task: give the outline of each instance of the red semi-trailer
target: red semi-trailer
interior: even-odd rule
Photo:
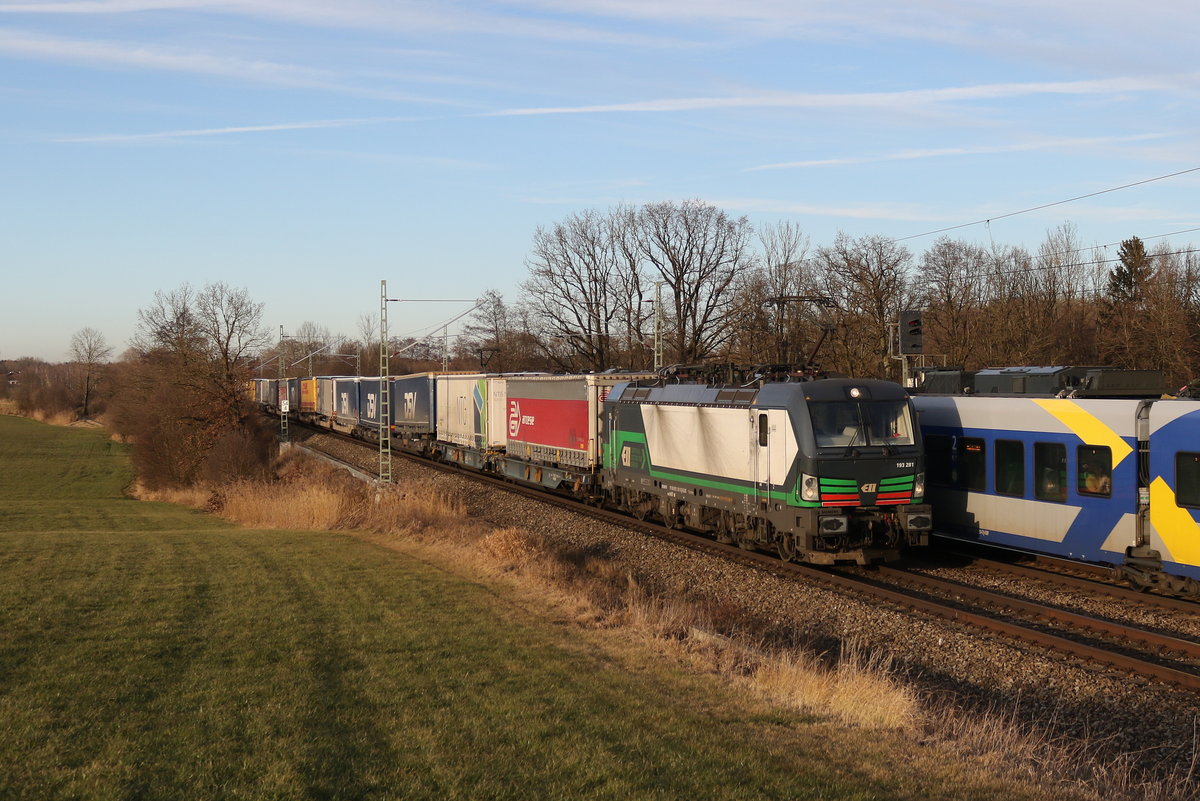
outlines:
[[[590,470],[598,468],[601,460],[599,434],[604,399],[615,384],[641,378],[653,378],[653,374],[591,374],[554,376],[508,376],[506,381],[507,457],[542,464],[568,466]]]

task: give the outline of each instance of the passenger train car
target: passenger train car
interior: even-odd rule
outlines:
[[[953,537],[1114,567],[1135,585],[1200,597],[1200,402],[1186,399],[1077,399],[1042,397],[954,396],[917,395],[914,399],[927,448],[929,500],[934,509],[936,529]]]
[[[376,442],[385,424],[393,446],[542,488],[710,534],[743,547],[775,550],[784,560],[867,563],[894,559],[905,546],[926,544],[932,523],[929,506],[924,504],[924,456],[910,401],[900,386],[882,381],[839,379],[725,386],[674,383],[650,374],[535,375],[423,373],[389,379],[386,423],[380,379],[333,377],[259,381],[252,393],[264,410],[290,417]]]

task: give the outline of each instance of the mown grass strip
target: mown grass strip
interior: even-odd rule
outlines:
[[[354,536],[326,533],[243,530],[177,507],[126,501],[112,495],[129,479],[123,456],[94,431],[63,431],[0,417],[0,503],[22,505],[20,528],[7,521],[0,539],[0,798],[273,798],[362,799],[695,798],[1012,798],[1011,788],[957,785],[953,767],[916,771],[905,765],[904,740],[887,735],[847,732],[799,714],[773,711],[728,697],[718,682],[643,659],[622,660],[553,624],[525,619],[492,589]],[[42,435],[37,459],[19,452]],[[21,460],[20,476],[7,467]]]

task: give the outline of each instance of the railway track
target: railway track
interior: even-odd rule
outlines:
[[[1020,557],[1021,561],[991,557],[972,550],[958,551],[944,549],[941,553],[967,560],[970,564],[1023,579],[1041,582],[1089,595],[1114,599],[1169,611],[1200,614],[1200,603],[1193,600],[1160,595],[1152,591],[1135,589],[1123,584],[1114,569],[1070,562],[1052,557],[1032,555]]]
[[[427,467],[497,486],[520,495],[676,543],[685,547],[790,578],[815,583],[860,598],[868,598],[936,618],[1026,643],[1056,653],[1200,692],[1200,642],[1068,610],[891,566],[867,568],[829,568],[783,562],[775,556],[720,543],[706,537],[648,521],[638,521],[628,515],[513,483],[508,480],[396,452]],[[1197,604],[1154,596],[1110,585],[1100,585],[1131,602],[1172,602],[1169,606],[1195,612]],[[1061,583],[1086,580],[997,562],[995,568],[1021,574],[1037,573],[1042,581],[1048,576]],[[376,453],[372,444],[346,437],[348,441]]]

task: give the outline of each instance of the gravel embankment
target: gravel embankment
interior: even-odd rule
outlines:
[[[934,694],[951,694],[966,709],[1012,712],[1019,720],[1056,737],[1085,740],[1134,757],[1145,770],[1188,771],[1200,708],[1199,696],[1055,656],[1040,650],[838,592],[789,580],[581,516],[395,457],[392,474],[397,482],[435,479],[466,502],[470,514],[504,526],[517,526],[567,547],[597,551],[628,566],[658,587],[687,587],[762,620],[796,631],[800,638],[830,651],[849,644],[889,654],[896,666],[920,688]],[[1107,615],[1190,634],[1200,633],[1200,621],[1158,610],[1139,612],[1116,602],[1063,597],[1063,592],[1038,586],[1039,600],[1064,600],[1088,614]],[[361,464],[366,471],[378,470],[377,456],[359,446],[318,434],[323,448]],[[1026,585],[1018,579],[977,571],[954,571],[954,578],[1018,595]]]

